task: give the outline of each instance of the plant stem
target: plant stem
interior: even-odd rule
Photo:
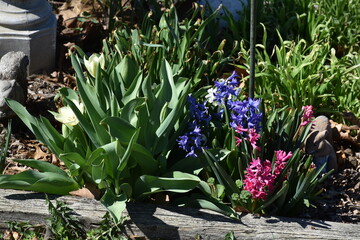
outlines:
[[[256,0],[251,0],[250,27],[250,72],[249,91],[249,96],[250,98],[254,98],[254,92],[255,72],[255,54],[256,34]]]

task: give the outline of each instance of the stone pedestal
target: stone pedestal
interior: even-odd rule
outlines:
[[[235,21],[239,21],[241,19],[240,15],[244,8],[245,7],[250,3],[250,0],[197,0],[198,4],[206,6],[208,4],[212,11],[215,11],[219,6],[221,3],[233,16]],[[225,14],[223,9],[221,9],[219,13],[220,17],[220,25],[222,27],[226,27],[226,22],[222,19],[221,18]]]
[[[55,66],[56,34],[56,17],[52,12],[52,8],[46,0],[0,0],[0,57],[11,51],[23,51],[28,57],[30,62],[28,69],[28,74],[47,72],[52,71]]]

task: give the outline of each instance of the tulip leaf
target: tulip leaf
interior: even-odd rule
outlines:
[[[63,176],[65,175],[53,172],[41,172],[30,170],[25,171],[14,175],[0,175],[0,188],[8,189],[29,190],[29,191],[42,192],[52,194],[65,195],[72,191],[79,189],[78,185],[73,179],[68,176]]]
[[[112,191],[108,190],[107,190],[100,200],[100,201],[107,209],[113,218],[116,223],[119,223],[121,219],[122,213],[125,209],[126,207],[126,203],[127,199],[126,194],[115,195]]]
[[[104,125],[106,124],[109,128],[109,129],[111,136],[115,137],[121,142],[129,142],[136,130],[137,129],[133,126],[127,121],[122,118],[118,117],[107,117],[101,121],[101,124]]]
[[[161,177],[146,175],[144,175],[139,178],[135,184],[135,196],[139,198],[155,193],[160,192],[166,191],[178,193],[184,193],[188,192],[197,187],[201,180],[197,176],[190,174],[177,171],[168,173],[165,177]]]

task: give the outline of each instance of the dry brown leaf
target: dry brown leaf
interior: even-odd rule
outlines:
[[[132,240],[146,240],[146,237],[142,236],[135,235],[131,235],[130,238]]]
[[[95,199],[95,197],[93,193],[88,189],[87,188],[83,188],[75,191],[70,192],[70,195],[79,196],[85,198]]]
[[[18,240],[20,238],[20,234],[17,232],[12,232],[12,236],[14,240]]]
[[[59,167],[65,166],[65,164],[57,158],[55,154],[51,154],[51,163],[56,166]]]
[[[4,240],[10,240],[11,238],[11,232],[9,230],[5,230],[3,237]]]
[[[241,206],[235,206],[234,209],[237,213],[238,212],[249,213],[249,211],[245,208]]]
[[[44,159],[45,159],[49,154],[42,151],[39,145],[37,145],[36,148],[36,150],[34,154],[33,155],[33,159],[37,160]]]
[[[4,174],[10,175],[14,175],[25,171],[28,170],[28,167],[23,166],[23,167],[14,166],[10,166],[8,167],[4,170]]]
[[[68,28],[72,28],[76,27],[77,23],[78,23],[77,18],[80,17],[83,12],[92,12],[93,8],[93,6],[91,3],[87,3],[81,0],[71,0],[73,1],[68,1],[63,4],[59,9],[58,7],[58,15],[61,15],[63,19],[63,25]]]
[[[101,192],[95,185],[88,183],[86,183],[84,188],[82,188],[78,190],[70,192],[71,195],[78,196],[86,198],[97,199],[97,200],[101,198]]]

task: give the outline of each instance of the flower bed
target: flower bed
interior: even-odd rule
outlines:
[[[349,51],[347,55],[338,59],[329,42],[323,42],[327,38],[295,41],[280,40],[279,46],[273,46],[276,59],[267,52],[266,27],[262,45],[258,46],[258,51],[256,99],[247,98],[247,80],[248,52],[245,41],[235,42],[232,48],[223,41],[209,41],[215,32],[205,31],[216,17],[216,12],[205,18],[201,7],[195,5],[193,14],[180,22],[175,8],[169,6],[168,11],[162,13],[158,22],[150,16],[145,17],[141,27],[121,26],[104,42],[102,52],[89,57],[81,48],[74,46],[68,50],[76,76],[76,89],[62,88],[57,99],[61,101],[58,113],[52,112],[61,125],[61,131],[45,118],[34,118],[24,107],[13,101],[7,100],[10,106],[32,132],[63,164],[62,169],[41,161],[29,160],[16,160],[20,163],[41,171],[28,170],[13,176],[1,176],[0,185],[4,188],[12,188],[63,194],[86,187],[92,186],[96,195],[112,215],[115,221],[119,221],[125,202],[164,198],[179,206],[193,206],[211,209],[236,219],[240,217],[236,211],[287,215],[297,215],[302,208],[311,206],[313,199],[321,193],[318,183],[322,183],[331,172],[320,177],[326,166],[318,165],[315,169],[310,158],[300,150],[311,127],[308,107],[303,114],[302,106],[312,104],[319,113],[329,113],[328,108],[335,108],[340,111],[358,109],[356,80],[359,76],[357,53]],[[355,95],[345,96],[344,89],[350,89]],[[328,91],[336,93],[339,98],[332,96]],[[235,67],[235,72],[229,71],[230,66]],[[343,76],[351,80],[344,82]],[[320,87],[314,87],[319,81]]]

